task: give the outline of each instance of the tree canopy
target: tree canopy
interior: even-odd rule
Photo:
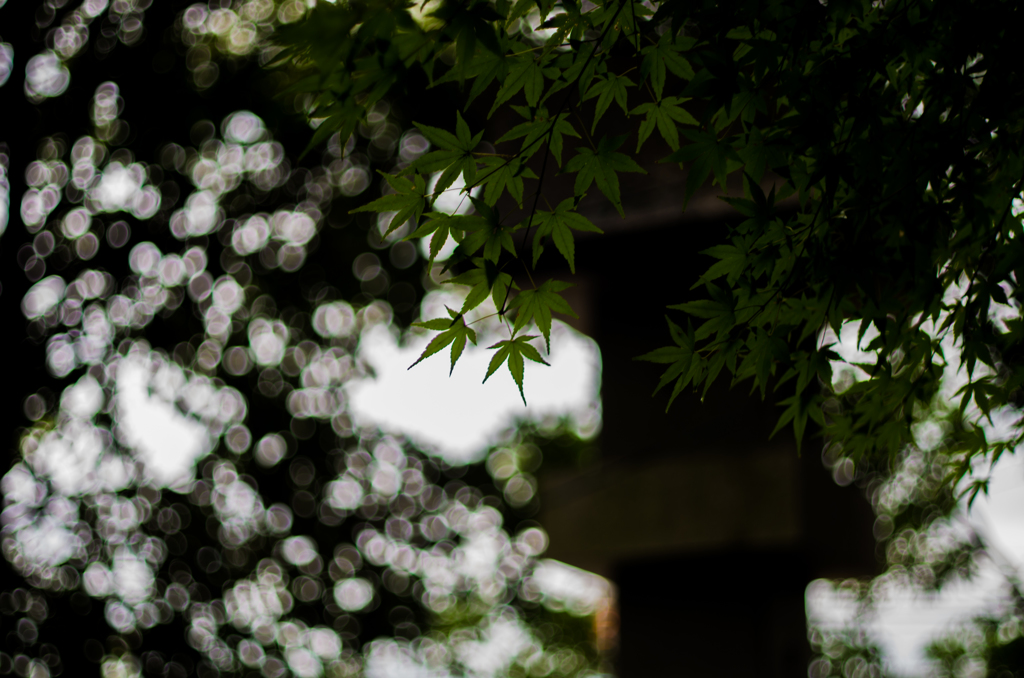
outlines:
[[[1001,440],[988,440],[978,420],[1016,402],[1024,373],[1016,355],[1024,326],[1017,316],[1022,171],[1021,141],[1024,88],[1011,50],[1022,18],[1014,2],[835,1],[797,5],[774,2],[519,2],[354,2],[318,5],[308,20],[282,29],[276,58],[293,91],[307,93],[307,114],[317,125],[310,149],[336,133],[346,139],[375,103],[425,79],[429,87],[459,86],[446,128],[416,123],[434,150],[385,174],[385,195],[361,208],[393,216],[387,234],[405,226],[405,239],[431,236],[431,258],[450,235],[459,246],[444,265],[459,272],[450,282],[472,289],[462,307],[420,326],[439,332],[423,358],[451,345],[452,369],[472,331],[464,319],[489,296],[508,329],[488,373],[505,359],[522,392],[522,359],[541,359],[523,333],[534,325],[547,343],[551,314],[573,314],[562,295],[576,269],[574,238],[595,229],[587,208],[606,201],[624,215],[619,176],[655,162],[677,164],[681,208],[709,180],[741,219],[723,226],[699,280],[700,299],[680,288],[668,317],[670,344],[641,357],[667,366],[656,390],[666,389],[668,405],[686,388],[703,393],[724,373],[764,395],[775,392],[784,408],[778,425],[792,425],[800,439],[810,419],[853,460],[894,455],[912,438],[912,425],[934,409],[947,366],[962,373],[953,411],[945,413],[947,444],[961,450],[954,478],[964,475],[977,455],[997,456],[1021,442],[1022,429]],[[821,332],[852,325],[870,362],[854,365],[855,383],[834,383],[833,371],[841,359]],[[551,243],[570,268],[563,280],[520,285]],[[475,214],[450,214],[435,207],[459,175]],[[466,110],[486,97],[492,122],[470,126]],[[573,192],[565,197],[549,186],[555,173],[573,177]],[[662,155],[639,155],[655,135],[664,143]],[[493,123],[507,109],[521,120],[507,129]],[[601,122],[616,107],[627,116],[610,127]],[[624,276],[619,284],[650,294]]]
[[[668,345],[643,357],[666,367],[653,408],[727,378],[783,403],[782,426],[823,425],[829,463],[855,460],[880,517],[875,532],[894,571],[928,587],[972,569],[979,541],[913,531],[955,508],[951,480],[1019,443],[1018,388],[1021,85],[1012,41],[1022,23],[1014,4],[916,1],[811,3],[537,2],[314,3],[262,0],[200,2],[0,3],[0,90],[6,127],[0,139],[0,222],[5,262],[0,314],[28,322],[5,335],[8,383],[25,400],[7,414],[14,455],[4,477],[2,614],[12,622],[0,669],[48,676],[94,661],[109,674],[357,674],[382,658],[440,670],[473,670],[461,652],[511,629],[522,631],[503,667],[511,674],[583,675],[601,666],[592,644],[594,614],[540,589],[543,532],[529,519],[537,504],[536,464],[581,444],[545,433],[514,432],[469,471],[424,456],[410,442],[352,422],[343,386],[368,371],[357,350],[363,329],[383,326],[432,333],[422,357],[456,363],[484,335],[495,355],[482,379],[507,368],[526,401],[525,362],[546,360],[555,316],[572,316],[567,290],[586,263],[579,240],[602,237],[595,214],[634,215],[630,178],[673,171],[680,213],[709,190],[720,193],[733,215],[718,227],[704,267],[676,290],[649,290],[607,261],[596,263],[637,295],[666,294]],[[848,656],[879,657],[862,639],[826,634],[811,638],[823,655],[815,670],[851,670]],[[175,457],[140,431],[132,401],[163,410],[184,455]],[[966,653],[984,654],[1008,636],[991,625]],[[906,447],[926,418],[940,431],[935,444]],[[486,573],[463,568],[481,548],[494,556]],[[863,349],[858,359],[832,342],[853,333]],[[954,643],[935,652],[953,663],[966,652]],[[464,291],[451,309],[444,289]]]

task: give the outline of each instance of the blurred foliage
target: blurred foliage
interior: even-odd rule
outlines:
[[[1003,578],[1003,589],[981,617],[947,619],[925,651],[929,676],[1014,676],[1022,671],[1019,580],[993,543],[987,543],[969,522],[967,499],[956,500],[955,488],[944,481],[948,450],[940,445],[931,449],[908,445],[891,467],[858,468],[856,481],[873,505],[877,517],[874,526],[878,558],[887,565],[883,574],[869,581],[848,580],[834,583],[835,595],[853,604],[856,612],[842,624],[809,618],[809,637],[814,655],[808,673],[813,676],[898,676],[882,650],[878,631],[872,628],[881,607],[894,594],[905,597],[909,592],[919,599],[940,601],[944,591],[976,582],[980,573]],[[825,462],[841,470],[842,459],[825,450]]]
[[[303,96],[279,96],[262,65],[276,54],[267,37],[309,13],[306,2],[266,0],[200,3],[88,0],[77,4],[47,0],[0,5],[3,34],[0,92],[8,136],[0,139],[0,228],[4,241],[2,312],[10,327],[4,343],[8,388],[20,406],[8,410],[10,460],[3,470],[0,673],[24,676],[287,676],[407,675],[411,672],[581,676],[600,670],[593,607],[550,596],[537,581],[548,537],[535,522],[539,449],[524,437],[501,448],[513,465],[452,465],[396,435],[352,422],[347,386],[373,373],[359,351],[367,331],[382,329],[394,336],[450,298],[418,248],[373,215],[348,214],[367,202],[379,170],[394,172],[430,150],[398,105],[382,99],[367,107],[352,136],[330,135],[318,153],[296,157],[310,131],[299,115],[309,107]]]
[[[992,678],[1013,678],[1024,674],[1024,638],[1021,634],[1019,604],[1016,611],[1010,611],[1001,618],[985,617],[976,619],[969,625],[932,643],[928,649],[928,654],[936,663],[935,675],[944,678],[958,676],[984,676]]]
[[[823,632],[818,630],[811,634],[810,640],[815,656],[808,668],[809,678],[879,678],[885,675],[882,653],[878,649],[877,645],[867,638],[862,629],[843,629],[838,631]]]

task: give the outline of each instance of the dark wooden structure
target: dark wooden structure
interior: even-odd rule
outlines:
[[[613,211],[589,215],[607,234],[577,241],[579,284],[570,301],[581,315],[578,327],[596,339],[602,352],[603,429],[599,441],[599,461],[582,470],[549,473],[542,478],[542,522],[552,538],[548,556],[611,578],[617,587],[620,628],[615,667],[620,678],[686,675],[708,677],[805,675],[809,655],[803,596],[808,582],[821,577],[864,577],[878,572],[870,507],[856,486],[839,487],[821,460],[821,440],[809,432],[800,457],[789,429],[768,440],[781,410],[742,386],[730,391],[725,375],[702,402],[694,393],[681,395],[666,415],[667,392],[650,398],[663,366],[633,361],[634,357],[669,342],[664,307],[700,293],[688,290],[712,260],[698,253],[724,235],[724,223],[737,215],[708,188],[697,196],[683,215],[679,168],[668,166],[664,175],[645,176],[622,185],[627,221]]]

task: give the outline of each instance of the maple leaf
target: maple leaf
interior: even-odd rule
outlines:
[[[518,0],[511,9],[508,14],[504,25],[506,29],[511,28],[516,20],[527,15],[536,5],[533,0]]]
[[[445,130],[417,123],[413,123],[430,142],[441,149],[427,154],[413,163],[405,172],[414,171],[431,172],[444,169],[434,186],[434,195],[438,194],[449,188],[458,176],[462,174],[466,185],[470,186],[476,179],[476,160],[472,154],[473,149],[479,144],[483,131],[474,136],[470,134],[469,126],[457,110],[457,122],[455,135]]]
[[[299,156],[300,161],[312,150],[334,133],[337,132],[343,143],[348,140],[355,131],[366,110],[363,106],[356,104],[348,98],[343,104],[334,104],[321,113],[327,116],[316,130],[306,147]]]
[[[520,56],[510,59],[513,63],[501,87],[498,91],[488,117],[492,116],[499,107],[510,99],[521,90],[525,90],[527,101],[531,106],[536,106],[543,90],[544,80],[542,68],[533,56]]]
[[[603,233],[603,231],[582,215],[575,211],[574,199],[569,198],[562,201],[552,212],[538,211],[536,218],[538,226],[533,243],[533,266],[535,267],[543,249],[541,242],[543,237],[550,236],[556,247],[569,264],[571,273],[575,273],[574,260],[574,254],[575,250],[572,230]]]
[[[457,55],[455,67],[460,84],[470,73],[478,43],[486,50],[496,54],[503,53],[502,45],[492,23],[503,19],[489,3],[463,4],[443,4],[427,16],[440,20],[444,24],[446,33],[455,38]]]
[[[680,38],[678,42],[673,42],[673,32],[667,31],[661,35],[657,43],[644,48],[641,52],[644,56],[640,71],[642,77],[648,78],[657,100],[661,99],[666,77],[666,68],[676,75],[686,80],[691,80],[694,76],[694,72],[690,64],[679,52],[692,46],[695,42],[693,38]]]
[[[734,161],[736,165],[740,164],[739,156],[727,141],[719,141],[715,134],[693,130],[684,130],[683,134],[693,142],[686,145],[673,153],[664,160],[668,162],[692,162],[689,168],[684,201],[684,206],[713,170],[715,177],[715,181],[725,190],[726,178],[730,168],[730,161]]]
[[[512,280],[511,275],[499,271],[493,262],[480,258],[472,258],[474,268],[455,277],[442,281],[446,284],[456,284],[470,287],[460,313],[464,314],[478,306],[490,295],[496,308],[501,306],[510,284],[514,289],[519,288]]]
[[[567,119],[569,115],[567,112],[559,116],[550,134],[549,143],[549,148],[556,161],[557,165],[561,168],[562,162],[563,134],[577,138],[581,138]]]
[[[785,155],[777,144],[773,144],[764,138],[761,130],[757,127],[751,127],[746,144],[737,149],[737,154],[743,161],[747,171],[757,183],[763,176],[766,168],[774,168],[786,165]]]
[[[588,99],[598,96],[592,129],[592,135],[599,121],[613,100],[619,104],[624,113],[628,113],[626,87],[635,86],[629,78],[610,73],[591,86],[584,99]]]
[[[524,166],[519,159],[509,160],[497,157],[491,156],[482,159],[483,164],[490,169],[479,182],[484,186],[484,202],[489,205],[494,205],[503,193],[506,189],[520,207],[522,207],[523,189],[523,178],[537,179],[536,174],[530,169]]]
[[[556,76],[554,88],[560,89],[576,82],[579,89],[580,96],[584,96],[589,89],[597,69],[598,61],[592,58],[595,46],[591,41],[583,43],[578,43],[574,50],[572,64],[562,72],[561,76]]]
[[[586,14],[581,13],[581,8],[574,2],[560,2],[561,7],[566,12],[550,17],[541,24],[540,28],[556,28],[545,42],[542,58],[546,58],[554,50],[563,45],[568,36],[579,33],[587,28],[594,28]]]
[[[483,246],[484,252],[484,258],[497,264],[501,249],[504,248],[515,256],[515,247],[511,235],[511,229],[504,227],[501,223],[498,210],[488,205],[484,201],[470,197],[478,215],[474,217],[472,232],[463,237],[458,239],[467,254],[472,255]]]
[[[498,342],[487,348],[492,349],[497,349],[497,353],[491,359],[487,373],[484,378],[483,383],[507,360],[509,370],[519,389],[524,405],[527,405],[523,388],[524,368],[525,367],[524,358],[543,364],[549,365],[541,356],[537,349],[527,342],[537,335],[523,335]]]
[[[530,290],[520,293],[509,306],[509,309],[519,309],[512,332],[517,332],[528,323],[533,320],[544,336],[548,352],[550,352],[550,333],[552,321],[552,311],[578,318],[577,314],[572,310],[568,303],[559,293],[573,285],[570,283],[553,280],[548,280],[535,290]]]
[[[463,76],[472,79],[473,83],[467,96],[465,108],[469,107],[473,100],[482,93],[496,79],[500,84],[506,81],[509,71],[508,58],[505,54],[506,38],[505,34],[499,34],[499,43],[504,47],[497,52],[493,52],[489,50],[479,50],[464,70],[453,68],[432,83],[431,88],[446,82],[459,81]]]
[[[351,213],[372,211],[376,212],[395,212],[384,234],[382,239],[411,219],[417,222],[426,204],[426,190],[425,181],[422,176],[416,175],[413,180],[380,172],[390,186],[395,189],[396,193],[383,196],[365,205],[349,211]]]
[[[746,269],[748,254],[741,241],[737,238],[736,242],[740,245],[729,245],[723,244],[714,246],[700,252],[720,259],[713,265],[690,287],[693,289],[703,284],[714,280],[723,275],[727,275],[727,282],[730,286],[734,284]]]
[[[638,134],[637,152],[639,152],[642,145],[656,127],[665,141],[673,151],[679,148],[679,138],[675,123],[693,125],[699,125],[698,121],[688,112],[678,105],[690,99],[674,97],[668,97],[657,103],[646,103],[634,109],[630,114],[638,114],[645,113],[647,117],[640,127]]]
[[[786,406],[776,426],[770,435],[772,437],[792,419],[797,445],[797,450],[799,454],[804,431],[809,417],[820,425],[825,426],[824,418],[821,412],[821,403],[822,397],[812,389],[808,389],[780,401],[778,406]]]
[[[404,175],[416,173],[430,174],[444,170],[450,167],[454,163],[459,160],[465,155],[462,151],[456,150],[435,150],[422,155],[402,170],[399,174]],[[458,170],[460,172],[464,169],[460,166]],[[456,172],[455,176],[459,176]]]
[[[687,333],[666,317],[669,327],[671,336],[676,345],[657,349],[633,359],[670,365],[663,374],[653,393],[655,394],[675,379],[676,383],[666,407],[666,413],[672,403],[686,385],[693,380],[700,368],[700,361],[693,362],[695,342],[692,326]]]
[[[429,248],[431,265],[453,231],[457,233],[461,231],[471,231],[486,228],[486,222],[480,217],[476,215],[454,215],[438,212],[431,212],[426,214],[427,220],[412,233],[403,239],[407,241],[432,235]]]
[[[561,158],[563,146],[563,134],[579,138],[579,135],[568,120],[569,113],[561,113],[555,121],[547,119],[548,114],[546,109],[541,108],[534,119],[518,124],[497,140],[496,145],[514,139],[525,137],[522,144],[521,153],[524,159],[533,155],[540,147],[538,141],[547,135],[549,136],[548,143],[551,153],[560,167],[562,163]],[[518,110],[522,107],[513,107]]]
[[[735,310],[736,302],[732,289],[724,290],[711,283],[706,283],[711,298],[671,305],[667,308],[682,311],[694,317],[708,319],[697,330],[694,335],[697,340],[703,339],[714,333],[721,337],[732,327],[736,324]]]
[[[539,141],[550,131],[550,121],[544,120],[538,115],[536,119],[529,119],[518,124],[503,135],[494,143],[498,145],[519,138],[525,137],[522,143],[521,152],[527,157],[532,156],[540,147]],[[515,106],[516,110],[524,107]]]
[[[408,369],[410,369],[420,362],[451,344],[451,361],[450,376],[455,366],[465,347],[467,339],[475,345],[477,340],[476,331],[466,326],[463,313],[457,313],[446,306],[450,319],[438,318],[422,322],[412,323],[416,326],[431,330],[440,330],[442,333],[434,337],[428,344],[420,356]]]
[[[577,172],[574,190],[576,197],[582,197],[591,184],[596,182],[600,190],[613,203],[620,215],[624,217],[620,196],[619,184],[616,171],[638,172],[646,174],[645,170],[626,154],[616,152],[617,148],[625,141],[626,135],[612,137],[603,137],[596,152],[586,147],[576,149],[578,153],[566,164],[566,171]]]

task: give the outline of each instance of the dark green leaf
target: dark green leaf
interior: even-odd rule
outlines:
[[[551,237],[557,248],[569,264],[571,272],[575,274],[575,248],[572,230],[602,233],[590,220],[575,211],[574,200],[570,198],[562,201],[553,212],[538,211],[535,220],[537,227],[533,244],[533,264],[535,268],[541,252],[541,240],[545,237]]]
[[[536,335],[523,335],[495,343],[488,348],[498,350],[490,361],[487,373],[484,378],[484,383],[503,364],[507,361],[509,370],[519,389],[524,405],[527,405],[523,388],[524,370],[524,358],[547,365],[535,347],[526,342],[536,337]]]
[[[559,293],[572,286],[571,283],[553,280],[548,280],[536,289],[519,293],[509,306],[509,309],[518,309],[513,331],[517,332],[531,321],[535,323],[544,336],[549,354],[550,352],[550,332],[552,320],[552,312],[560,313],[574,317],[578,317],[566,301]]]
[[[449,319],[440,318],[413,324],[417,326],[432,330],[442,330],[442,333],[433,338],[418,358],[408,369],[451,344],[451,360],[450,375],[453,371],[455,364],[465,348],[467,338],[475,345],[477,340],[475,331],[466,325],[462,313],[457,313],[451,309],[446,307],[451,318]]]
[[[574,190],[576,197],[582,197],[593,182],[597,183],[598,187],[616,208],[620,215],[624,216],[621,202],[619,184],[616,171],[647,173],[633,159],[626,155],[615,151],[625,139],[624,135],[610,138],[606,137],[602,138],[596,153],[587,147],[577,149],[578,154],[567,163],[566,171],[577,172]]]

